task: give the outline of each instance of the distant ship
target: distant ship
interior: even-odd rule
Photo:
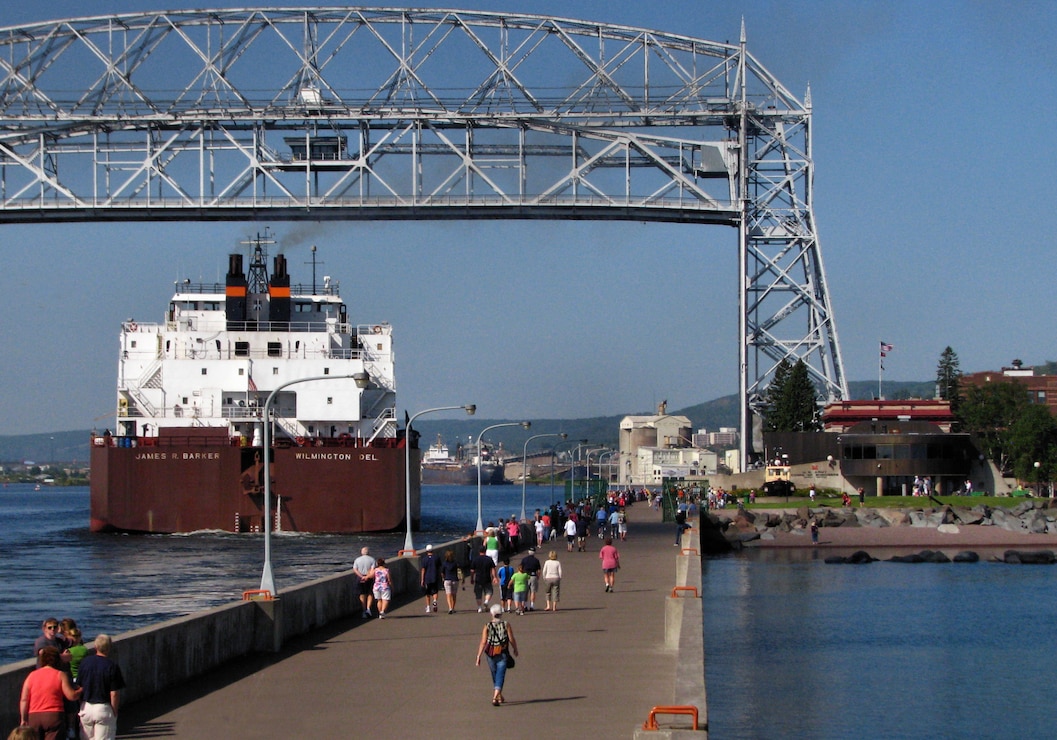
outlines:
[[[455,457],[451,455],[448,447],[439,434],[437,439],[423,454],[421,464],[421,481],[423,485],[476,485],[478,480],[478,472],[476,455],[464,456],[465,449],[459,444]],[[486,445],[482,445],[483,451],[481,462],[481,485],[502,485],[507,483],[505,476],[505,467],[502,462],[493,457],[493,450]]]
[[[285,257],[280,253],[268,275],[266,245],[274,243],[265,235],[247,243],[251,248],[248,275],[243,269],[243,254],[231,254],[225,284],[178,283],[162,323],[123,322],[119,337],[116,431],[91,436],[91,531],[170,533],[204,530],[262,531],[264,526],[263,411],[268,395],[285,383],[324,376],[279,390],[270,406],[273,429],[270,454],[272,531],[351,533],[392,530],[405,527],[405,438],[396,421],[393,338],[389,323],[351,324],[336,282],[325,276],[321,287],[316,285],[313,247],[313,284],[291,286]],[[419,520],[418,453],[412,452],[412,526]]]

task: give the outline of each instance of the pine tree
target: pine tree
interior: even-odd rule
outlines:
[[[792,365],[785,358],[776,368],[772,381],[767,390],[767,406],[766,427],[772,431],[816,431],[820,429],[817,390],[811,381],[806,365],[801,359]]]
[[[952,412],[957,413],[961,403],[960,383],[961,375],[959,359],[957,355],[949,345],[941,354],[937,370],[936,380],[939,399],[950,401]]]

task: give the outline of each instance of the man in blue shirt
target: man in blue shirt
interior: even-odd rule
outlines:
[[[84,702],[79,714],[84,736],[96,740],[113,740],[116,736],[120,691],[125,685],[121,671],[118,665],[108,657],[113,643],[107,634],[99,634],[95,640],[96,653],[85,657],[80,663],[77,682],[84,690],[82,698]]]

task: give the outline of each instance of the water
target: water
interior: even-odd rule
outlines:
[[[703,568],[704,627],[710,735],[725,740],[797,737],[826,738],[1052,738],[1052,704],[1048,690],[1055,676],[1052,658],[1057,650],[1057,570],[1052,566],[1010,566],[989,562],[947,565],[875,563],[868,565],[827,565],[807,554],[789,553],[778,557],[745,555],[707,560]]]
[[[0,605],[0,665],[32,657],[32,646],[44,617],[73,617],[87,636],[102,632],[116,634],[239,599],[243,590],[259,588],[263,562],[263,539],[258,535],[215,532],[180,535],[145,535],[92,534],[88,531],[89,497],[88,488],[50,488],[36,492],[31,485],[10,485],[0,490]],[[370,546],[373,554],[391,556],[404,546],[404,533],[378,535],[318,535],[276,534],[272,540],[272,564],[278,589],[348,569],[363,545]],[[416,548],[454,539],[474,530],[477,519],[477,486],[427,486],[422,489],[422,532],[413,533]],[[482,512],[484,523],[521,514],[521,486],[499,486],[482,488]],[[550,486],[526,488],[527,514],[552,502]]]

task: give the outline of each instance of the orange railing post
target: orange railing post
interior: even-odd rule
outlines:
[[[696,706],[688,705],[683,706],[656,706],[651,709],[647,720],[643,726],[643,730],[656,730],[660,729],[656,721],[657,714],[676,714],[692,716],[693,730],[698,731],[698,710]]]

